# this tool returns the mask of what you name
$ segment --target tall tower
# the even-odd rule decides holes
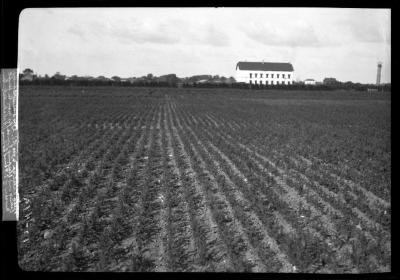
[[[377,75],[376,84],[379,85],[380,85],[381,80],[381,76],[382,62],[378,62],[377,69]]]

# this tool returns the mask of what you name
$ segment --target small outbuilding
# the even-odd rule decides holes
[[[316,85],[316,81],[313,79],[306,79],[304,82],[305,85]]]

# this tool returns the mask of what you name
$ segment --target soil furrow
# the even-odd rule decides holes
[[[216,219],[223,228],[223,232],[227,230],[233,236],[229,236],[231,253],[235,256],[237,264],[240,264],[242,270],[259,271],[266,271],[266,267],[261,260],[256,251],[250,243],[250,241],[240,221],[235,216],[232,206],[227,198],[221,190],[214,175],[207,171],[209,181],[208,184],[213,191],[211,191],[212,195],[213,206],[212,211],[216,212]],[[184,129],[179,122],[179,117],[174,114],[175,116],[174,120],[179,129],[184,132]],[[195,148],[191,146],[193,153],[196,154],[199,161],[205,164],[200,155]],[[199,166],[205,171],[212,170],[211,166]]]
[[[168,152],[175,170],[177,177],[183,179],[187,187],[186,196],[186,200],[191,202],[190,206],[193,228],[197,245],[199,262],[201,264],[209,263],[209,267],[201,268],[207,271],[227,271],[232,269],[231,261],[228,258],[228,254],[226,249],[222,243],[218,229],[206,204],[206,199],[204,193],[204,188],[201,186],[196,178],[198,175],[193,169],[187,153],[181,139],[174,126],[172,126],[172,133],[170,132],[170,128],[168,126]],[[174,138],[177,144],[176,146],[179,151],[178,161],[182,167],[181,170],[177,169],[175,158],[171,144],[171,134]],[[171,114],[169,111],[169,117],[171,118]],[[170,124],[172,124],[171,119]]]
[[[244,183],[247,183],[247,178],[245,178],[241,172],[236,169],[235,172],[241,178]],[[329,241],[327,240],[325,241],[328,246],[331,247],[333,246],[332,241]],[[288,205],[293,209],[297,211],[295,212],[298,212],[299,208],[293,208],[293,205]],[[319,239],[324,240],[325,238],[318,234],[319,238]],[[275,193],[279,196],[283,196],[282,195],[282,193]],[[227,162],[230,163],[231,166],[234,166],[232,162],[230,161]],[[311,230],[310,233],[315,234],[317,233]],[[304,201],[301,206],[301,208],[304,207]],[[318,218],[317,214],[316,216],[315,214],[314,218]],[[285,195],[285,193],[283,193],[283,195]],[[312,216],[311,218],[313,218]],[[225,159],[226,161],[226,158]],[[298,205],[299,207],[299,204]]]

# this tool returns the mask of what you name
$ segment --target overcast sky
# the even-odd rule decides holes
[[[236,63],[240,61],[253,61],[290,62],[294,65],[296,79],[313,78],[320,81],[326,77],[334,77],[341,81],[349,81],[367,83],[375,83],[377,62],[382,60],[382,82],[391,82],[390,66],[391,60],[391,10],[377,9],[287,8],[129,8],[41,8],[39,9],[26,9],[20,14],[18,65],[21,71],[26,68],[30,68],[40,75],[48,74],[52,75],[58,71],[69,76],[74,75],[137,77],[151,73],[156,76],[173,73],[183,77],[199,74],[234,76]]]

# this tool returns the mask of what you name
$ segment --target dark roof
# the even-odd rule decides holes
[[[291,63],[285,63],[265,62],[238,62],[236,68],[237,69],[238,68],[241,70],[245,70],[264,71],[294,71],[293,67]]]

